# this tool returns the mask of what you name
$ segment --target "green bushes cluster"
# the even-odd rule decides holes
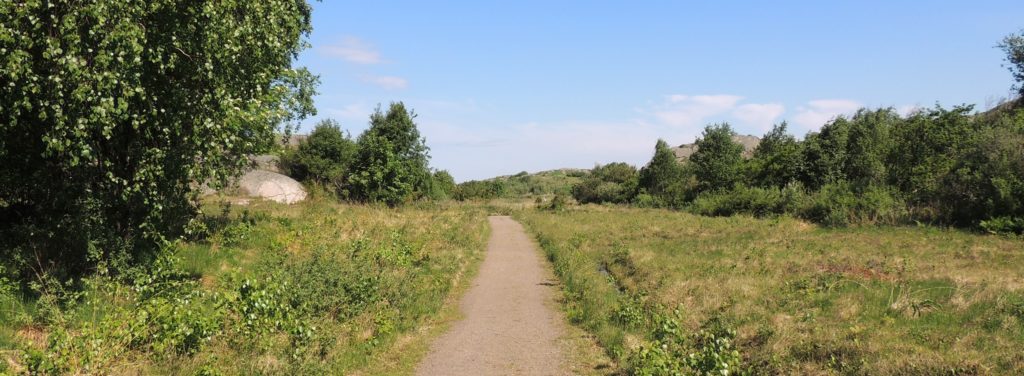
[[[327,187],[340,198],[361,202],[378,202],[393,206],[421,199],[443,199],[452,197],[455,187],[454,179],[445,171],[432,171],[429,166],[429,151],[414,122],[415,114],[405,108],[403,102],[391,103],[386,113],[379,108],[370,116],[370,127],[354,141],[343,132],[337,122],[329,119],[320,122],[306,140],[300,143],[296,149],[285,152],[282,162],[288,175],[302,181]]]
[[[572,196],[580,203],[599,203],[603,202],[618,203],[629,203],[637,187],[639,175],[635,167],[624,163],[612,163],[603,166],[599,165],[592,169],[589,175],[580,183],[572,187]]]
[[[520,198],[550,196],[561,194],[567,196],[572,194],[573,187],[584,179],[589,174],[582,170],[554,170],[531,174],[524,171],[514,175],[499,177],[493,179],[468,181],[461,183],[456,187],[454,197],[460,201],[478,199],[488,200],[499,198]]]
[[[977,228],[992,232],[1022,233],[1020,223],[1024,221],[1024,110],[1019,99],[985,113],[973,113],[973,106],[923,109],[902,117],[893,108],[861,109],[851,116],[838,116],[800,140],[787,133],[787,123],[778,124],[765,135],[748,160],[743,158],[743,146],[732,140],[735,135],[728,123],[708,125],[696,143],[698,149],[681,164],[664,141],[658,140],[652,160],[637,173],[636,184],[602,178],[606,166],[597,166],[586,180],[574,188],[575,198],[582,203],[629,203],[643,207],[663,207],[687,210],[703,215],[722,216],[745,214],[760,216],[787,214],[832,226],[879,223],[896,224],[912,221]],[[1000,45],[1006,52],[1010,70],[1020,82],[1024,36],[1010,35]],[[631,166],[610,164],[625,171]]]
[[[746,214],[757,216],[790,215],[832,226],[859,224],[899,224],[913,221],[980,228],[993,232],[1020,233],[1019,224],[1024,214],[1024,110],[1000,110],[974,115],[969,105],[949,109],[938,108],[921,110],[903,118],[890,109],[861,110],[849,118],[839,116],[800,141],[786,133],[785,122],[773,128],[747,161],[741,158],[741,146],[732,140],[733,133],[727,124],[709,126],[698,143],[701,147],[686,161],[679,163],[665,143],[659,140],[652,161],[638,172],[637,185],[600,181],[602,165],[595,169],[587,180],[574,188],[578,202],[625,202],[644,207],[669,207],[711,216]]]

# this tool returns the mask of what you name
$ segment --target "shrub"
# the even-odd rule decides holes
[[[559,194],[554,196],[550,203],[544,208],[547,210],[556,211],[560,211],[564,210],[569,204],[568,200],[562,195]]]
[[[987,232],[994,234],[1013,234],[1020,235],[1024,234],[1024,217],[999,217],[980,222],[980,227]]]
[[[687,172],[677,160],[674,153],[665,141],[659,139],[655,146],[655,152],[650,162],[640,170],[638,177],[638,187],[642,189],[647,193],[666,203],[680,195],[680,189],[687,180]]]
[[[689,158],[698,182],[697,187],[700,192],[729,189],[741,181],[743,162],[742,154],[744,149],[742,145],[732,140],[735,135],[728,123],[708,125],[703,132],[702,137],[696,141],[697,150]]]
[[[899,224],[907,219],[907,207],[904,201],[900,199],[892,189],[873,186],[866,188],[858,196],[846,182],[826,185],[811,195],[805,205],[796,210],[799,217],[829,226],[841,227],[853,224]]]
[[[456,186],[453,176],[446,170],[438,170],[433,173],[432,178],[431,191],[430,198],[437,200],[452,199],[456,191]]]
[[[633,205],[640,208],[656,208],[662,206],[662,205],[656,197],[645,192],[643,192],[634,197],[633,201]]]
[[[402,102],[390,104],[388,111],[384,114],[379,107],[370,119],[370,128],[358,137],[358,150],[349,180],[352,197],[360,201],[384,203],[393,206],[421,197],[429,193],[431,175],[428,165],[429,158],[428,149],[414,122],[415,114],[407,110]]]
[[[764,216],[781,214],[792,208],[785,200],[781,190],[772,188],[758,188],[741,186],[728,191],[707,192],[700,195],[688,206],[689,211],[699,215],[714,216],[729,216],[737,214],[748,214],[756,216]]]
[[[341,196],[346,196],[345,184],[350,167],[357,151],[357,147],[354,141],[345,133],[341,129],[339,124],[331,119],[325,119],[318,123],[307,139],[300,143],[294,151],[285,153],[282,159],[282,163],[288,175],[300,181],[313,182],[329,186]]]
[[[800,167],[802,163],[801,144],[791,135],[786,132],[788,126],[786,122],[777,125],[764,136],[754,151],[750,162],[751,176],[751,184],[758,187],[783,187],[797,179]]]
[[[495,180],[489,180],[485,181],[470,181],[459,184],[455,190],[454,196],[456,200],[463,201],[473,199],[492,199],[504,196],[506,191],[506,185],[504,182]]]
[[[597,165],[583,181],[572,188],[572,195],[579,203],[625,203],[631,200],[636,190],[638,177],[636,168],[624,163],[613,163],[603,166]]]

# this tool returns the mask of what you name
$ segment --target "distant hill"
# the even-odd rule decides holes
[[[585,169],[564,168],[538,172],[532,174],[524,171],[514,175],[499,176],[487,180],[503,182],[505,187],[505,193],[507,197],[520,197],[555,194],[569,194],[573,186],[581,181],[590,171]]]
[[[487,199],[496,198],[519,198],[545,196],[556,194],[567,195],[571,194],[572,187],[582,181],[589,171],[585,169],[564,168],[553,170],[543,171],[535,173],[521,172],[517,174],[501,176],[479,181],[468,181],[460,184],[456,197],[461,200],[479,198]]]
[[[760,138],[752,135],[737,135],[733,137],[733,141],[739,143],[744,146],[743,156],[746,158],[752,157],[754,149],[760,144]],[[696,143],[692,143],[690,144],[684,144],[672,149],[677,159],[681,161],[687,160],[690,156],[698,150]]]

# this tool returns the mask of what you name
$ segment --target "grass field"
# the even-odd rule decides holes
[[[1024,241],[935,228],[868,227],[845,229],[825,229],[793,219],[711,218],[670,211],[588,206],[560,212],[525,210],[515,214],[539,240],[563,282],[566,298],[564,305],[571,321],[593,334],[621,369],[638,374],[670,374],[672,370],[717,372],[724,368],[760,374],[1024,374]]]
[[[212,201],[206,208],[209,235],[200,240],[174,245],[171,255],[131,278],[98,275],[73,288],[56,283],[42,287],[43,297],[31,300],[7,299],[0,310],[0,372],[135,374],[389,374],[409,372],[427,348],[427,340],[442,330],[446,321],[457,315],[453,303],[480,261],[488,233],[484,210],[471,207],[440,204],[399,209],[343,205],[322,198],[292,206],[261,202],[225,209]]]

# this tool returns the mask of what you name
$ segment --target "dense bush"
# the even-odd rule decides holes
[[[503,176],[481,181],[474,180],[458,184],[455,190],[454,197],[459,200],[479,199],[547,197],[560,194],[565,195],[571,195],[573,187],[581,183],[584,178],[590,174],[588,170],[552,170],[531,174],[524,171],[510,176]]]
[[[271,147],[275,128],[312,112],[311,94],[317,80],[303,69],[292,69],[292,60],[304,45],[303,38],[310,30],[310,7],[305,1],[273,0],[254,2],[185,3],[166,0],[138,2],[99,0],[81,3],[42,1],[4,2],[0,7],[0,137],[0,255],[26,278],[49,272],[80,272],[103,260],[116,271],[135,261],[149,259],[165,239],[176,237],[196,213],[193,197],[200,181],[221,185],[247,165],[246,156]]]
[[[696,214],[711,216],[729,216],[737,214],[747,214],[757,216],[764,216],[777,215],[795,211],[805,203],[805,194],[802,187],[797,182],[781,189],[777,188],[765,188],[740,186],[728,191],[717,191],[700,194],[689,206],[688,210]]]
[[[698,177],[697,190],[702,192],[731,189],[742,180],[743,152],[743,146],[733,141],[734,133],[729,124],[724,123],[706,126],[701,138],[696,141],[697,150],[690,156],[689,162],[692,166],[694,174]]]
[[[689,198],[693,185],[692,176],[688,170],[678,162],[674,153],[667,143],[662,140],[658,140],[655,146],[655,152],[650,162],[640,170],[638,177],[638,195],[647,195],[652,198],[651,202],[658,207],[681,207]]]
[[[456,192],[457,186],[453,177],[447,170],[438,170],[433,173],[430,197],[435,200],[448,199],[453,198]]]
[[[801,155],[802,151],[802,144],[793,136],[787,133],[788,124],[784,122],[773,127],[762,139],[754,151],[748,167],[751,185],[764,188],[775,187],[780,188],[797,180],[802,161]]]
[[[428,194],[431,183],[431,173],[428,166],[429,158],[428,149],[415,124],[415,114],[407,110],[402,102],[397,102],[390,105],[386,114],[378,108],[370,118],[370,126],[358,139],[358,150],[348,178],[352,197],[359,201],[378,202],[394,205],[405,203]]]
[[[461,201],[471,199],[492,199],[504,196],[506,189],[506,185],[503,181],[495,180],[489,180],[485,181],[471,181],[462,183],[457,186],[455,193],[455,198]]]
[[[632,200],[638,185],[638,174],[636,168],[625,163],[613,163],[601,166],[597,165],[583,181],[572,188],[572,195],[579,203],[627,203]]]
[[[350,136],[342,131],[339,124],[330,118],[318,123],[310,135],[293,150],[286,151],[282,158],[282,165],[287,174],[300,181],[315,183],[327,186],[335,190],[344,197],[346,190],[346,180],[357,150],[357,146]]]
[[[796,209],[797,216],[812,221],[831,226],[846,226],[852,224],[898,224],[904,222],[907,218],[907,205],[889,188],[870,186],[858,194],[854,192],[849,183],[840,183],[828,184],[813,193],[807,201]]]

